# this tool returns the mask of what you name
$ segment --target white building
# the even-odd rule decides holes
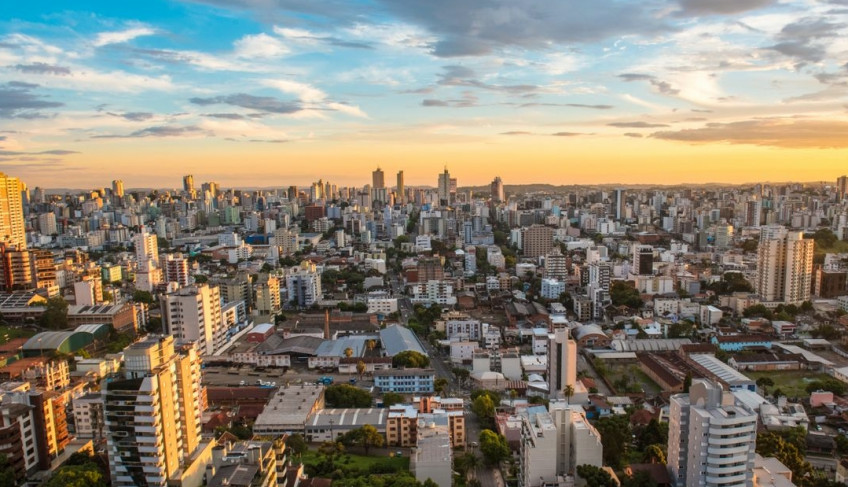
[[[554,279],[544,278],[541,282],[541,295],[543,298],[553,300],[558,299],[561,294],[565,292],[566,288],[565,283]]]
[[[133,344],[125,349],[125,379],[105,383],[101,394],[104,406],[104,423],[112,486],[127,487],[141,485],[164,487],[175,481],[183,485],[197,485],[201,483],[206,464],[210,461],[214,441],[204,442],[201,437],[201,422],[200,360],[194,348],[189,346],[176,351],[173,336],[155,336]]]
[[[288,291],[288,300],[299,307],[309,307],[315,304],[322,298],[321,281],[321,276],[318,272],[314,264],[304,261],[300,266],[290,269],[287,274],[286,279],[286,287]]]
[[[72,400],[73,412],[75,429],[75,433],[78,438],[92,438],[103,433],[103,399],[100,393],[91,393]]]
[[[558,329],[549,335],[549,340],[547,353],[549,394],[551,398],[562,397],[563,390],[567,386],[571,386],[573,393],[577,380],[577,342],[570,337],[570,333],[568,329]]]
[[[479,348],[479,343],[475,341],[450,341],[450,350],[451,362],[457,363],[471,362],[474,352]]]
[[[222,348],[226,340],[226,327],[223,321],[219,288],[201,284],[178,289],[173,293],[161,295],[160,299],[164,331],[168,334],[180,340],[196,343],[200,354],[207,355],[212,355]]]
[[[751,485],[754,465],[756,440],[757,414],[737,400],[732,393],[725,391],[718,385],[708,381],[699,379],[694,381],[688,394],[676,394],[671,397],[669,424],[668,463],[672,480],[679,486],[710,486],[745,487]]]
[[[813,267],[814,240],[804,238],[803,232],[792,232],[783,227],[762,227],[757,258],[757,272],[755,282],[756,291],[764,302],[781,302],[797,304],[810,299]]]
[[[431,280],[424,283],[420,283],[410,287],[413,295],[411,299],[413,303],[447,305],[454,305],[457,301],[454,295],[453,285],[447,281]]]

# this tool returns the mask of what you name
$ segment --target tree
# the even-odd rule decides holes
[[[768,395],[767,391],[769,387],[775,386],[774,380],[769,377],[765,376],[757,379],[755,384],[763,390],[763,395],[766,396]]]
[[[425,368],[429,366],[430,362],[429,357],[413,350],[408,350],[399,353],[392,358],[392,366],[395,368],[399,368],[403,367],[408,368]]]
[[[94,462],[84,465],[75,465],[62,467],[46,482],[42,485],[45,487],[105,487],[107,486],[102,473]]]
[[[357,446],[362,447],[367,456],[371,447],[382,447],[384,443],[384,438],[373,425],[367,424],[363,426],[349,431],[339,437],[339,442],[346,446]]]
[[[666,454],[664,450],[662,445],[658,444],[653,444],[648,446],[645,450],[643,456],[642,461],[646,463],[656,463],[666,465]]]
[[[570,384],[568,384],[563,388],[563,393],[566,399],[566,403],[569,404],[570,398],[573,397],[575,391],[574,390],[574,386]]]
[[[17,481],[15,472],[6,455],[4,454],[0,454],[0,487],[14,487],[17,485]]]
[[[447,388],[448,384],[449,384],[447,379],[443,377],[437,377],[434,382],[434,391],[439,394],[443,394]]]
[[[793,479],[802,479],[806,476],[812,474],[812,468],[809,462],[806,461],[802,453],[795,444],[787,441],[779,434],[775,432],[767,432],[757,435],[756,446],[756,452],[765,457],[775,457],[788,468],[792,471]]]
[[[491,398],[487,395],[481,395],[472,401],[471,409],[481,422],[489,423],[494,418],[495,406]]]
[[[383,395],[383,404],[384,408],[388,408],[395,404],[403,403],[405,399],[403,395],[393,392],[388,392]]]
[[[840,396],[844,395],[846,391],[846,387],[844,383],[836,379],[830,378],[825,378],[823,379],[814,381],[808,384],[805,389],[809,393],[821,390],[832,392],[836,395]]]
[[[587,487],[618,487],[618,485],[613,479],[609,473],[602,468],[587,464],[582,465],[578,465],[576,469],[578,476],[585,481]]]
[[[357,362],[356,369],[360,379],[361,380],[363,375],[367,369],[367,364],[366,366],[365,362],[361,360]]]
[[[645,450],[650,446],[655,444],[662,445],[666,445],[668,442],[668,422],[661,422],[654,418],[652,418],[649,423],[642,428],[633,431],[636,437],[636,446],[641,450]]]
[[[367,348],[369,351],[373,351],[375,348],[377,344],[377,341],[373,339],[369,339],[366,343]]]
[[[298,433],[294,433],[286,438],[286,447],[299,457],[303,455],[308,449],[308,445],[303,436]]]
[[[624,415],[612,415],[614,416],[602,417],[597,422],[596,427],[601,436],[603,448],[604,463],[614,468],[619,468],[622,466],[630,448],[631,440],[631,429],[629,419]]]
[[[504,460],[510,456],[510,449],[504,436],[487,429],[480,431],[479,440],[480,450],[487,465],[495,465]]]
[[[630,308],[637,309],[641,308],[643,305],[639,291],[625,282],[626,281],[613,281],[610,291],[610,295],[613,305],[617,306],[624,305]]]
[[[132,300],[137,303],[141,303],[150,305],[154,303],[153,295],[149,292],[144,290],[135,290],[133,293]]]
[[[67,328],[68,321],[67,318],[68,303],[62,296],[55,296],[48,299],[46,304],[46,308],[40,319],[40,326],[50,329],[58,330]]]
[[[467,369],[459,367],[452,368],[452,372],[456,378],[460,385],[464,385],[466,381],[470,376],[470,371]]]
[[[683,391],[684,393],[688,393],[692,384],[693,377],[692,376],[691,372],[687,372],[687,373],[684,379],[683,386]]]
[[[330,407],[341,408],[366,408],[371,406],[372,402],[372,397],[367,391],[347,384],[335,384],[326,388],[325,393],[325,401]]]

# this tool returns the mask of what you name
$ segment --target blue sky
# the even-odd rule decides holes
[[[831,179],[845,159],[848,82],[847,1],[691,0],[616,1],[454,1],[152,0],[141,2],[7,2],[0,25],[0,168],[36,185],[80,184],[120,177],[140,185],[173,182],[183,169],[241,183],[265,181],[268,175],[300,184],[322,177],[354,183],[375,164],[408,169],[408,180],[429,183],[444,162],[469,183],[482,183],[501,172],[516,181],[540,180],[539,172],[561,163],[573,163],[570,171],[553,172],[563,183],[617,180],[617,161],[657,163],[653,176],[665,181],[751,180],[766,169],[768,178]],[[702,170],[691,174],[680,168],[680,159],[727,158],[753,161],[736,173]],[[598,173],[564,154],[610,169]],[[817,161],[800,173],[792,164]],[[254,173],[244,173],[245,161],[256,165]]]

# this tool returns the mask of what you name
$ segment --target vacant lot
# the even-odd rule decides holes
[[[7,343],[9,340],[17,338],[27,338],[31,337],[35,334],[35,330],[29,329],[14,328],[5,326],[0,326],[0,345]]]
[[[755,381],[762,377],[769,377],[774,381],[775,385],[767,390],[768,394],[772,394],[774,390],[779,389],[786,397],[795,398],[808,397],[809,395],[806,390],[807,385],[813,381],[830,378],[829,374],[800,370],[802,371],[778,371],[756,372],[745,372],[746,375]]]
[[[356,468],[362,471],[371,471],[375,468],[381,472],[394,472],[407,471],[409,468],[409,460],[408,456],[388,456],[385,449],[376,449],[368,456],[346,453],[342,454],[340,458],[336,460],[336,463],[345,467]],[[305,452],[302,458],[303,464],[309,466],[316,466],[322,462],[323,458],[318,452],[312,450]]]

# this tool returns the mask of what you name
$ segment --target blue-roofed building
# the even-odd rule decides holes
[[[424,355],[428,355],[424,348],[414,333],[409,329],[400,325],[395,324],[380,330],[380,340],[384,351],[386,355],[392,357],[402,352],[410,350],[415,351]]]
[[[374,385],[379,389],[381,393],[392,392],[403,394],[430,394],[434,392],[435,373],[434,369],[406,368],[408,369],[392,369],[373,371],[374,381]]]

